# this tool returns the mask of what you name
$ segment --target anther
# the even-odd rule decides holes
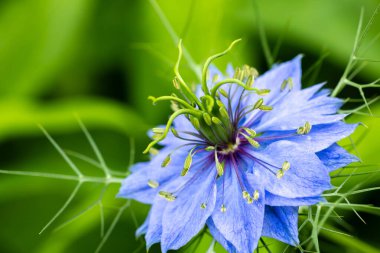
[[[189,116],[190,121],[194,127],[198,130],[200,129],[200,124],[198,118],[191,116]]]
[[[284,170],[281,169],[277,171],[279,172],[276,173],[277,178],[280,179],[284,176]]]
[[[250,195],[246,200],[248,204],[252,204],[253,202],[253,197],[252,199]]]
[[[171,130],[172,134],[176,137],[177,137],[178,139],[179,135],[176,129],[172,127]]]
[[[282,165],[282,170],[284,171],[288,171],[290,168],[290,163],[287,161],[285,161]]]
[[[220,210],[222,213],[226,212],[227,209],[226,208],[224,204],[222,204]]]
[[[250,195],[247,191],[243,191],[242,194],[244,199],[248,199],[250,196]]]
[[[218,118],[217,117],[213,117],[211,118],[213,123],[219,125],[223,124],[222,123],[222,121]]]
[[[179,90],[180,89],[180,85],[177,78],[175,77],[173,80],[173,85],[175,89]]]
[[[244,127],[243,129],[248,133],[251,138],[252,136],[252,138],[256,136],[256,132],[252,129]]]
[[[158,151],[157,149],[152,147],[149,151],[150,154],[153,155],[153,156],[158,154],[159,153],[159,149]]]
[[[265,95],[269,94],[271,90],[269,89],[260,89],[262,90],[257,90],[257,94],[260,95],[264,96]]]
[[[257,100],[253,107],[253,109],[258,109],[263,103],[263,98],[259,98],[261,99]]]
[[[161,128],[153,128],[152,131],[154,134],[158,134],[162,135],[164,133],[165,129]]]
[[[181,176],[185,176],[188,172],[191,166],[192,162],[192,157],[193,155],[191,150],[190,152],[186,158],[185,160],[183,169],[181,173]]]
[[[227,98],[228,98],[228,96],[227,92],[223,89],[220,89],[218,90],[221,95]]]
[[[207,113],[203,113],[203,116],[202,114],[204,121],[205,121],[207,125],[211,126],[212,124],[211,118],[209,114]]]
[[[221,164],[219,161],[218,156],[216,150],[215,151],[215,160],[217,172],[219,177],[221,177],[224,173],[224,167],[225,165],[224,160]]]
[[[218,81],[219,77],[216,73],[212,78],[212,82],[214,83]]]
[[[252,138],[249,136],[243,133],[242,134],[245,138],[252,146],[256,148],[260,147],[260,144]]]
[[[304,126],[299,127],[297,130],[297,134],[301,135],[306,134],[308,134],[311,130],[312,126],[311,125],[307,120],[304,125]]]
[[[211,151],[215,150],[215,147],[213,146],[209,146],[204,149],[207,151]]]
[[[257,190],[255,190],[253,194],[253,200],[258,200],[259,198],[259,191]]]
[[[174,201],[176,199],[176,195],[175,197],[172,193],[164,191],[160,191],[159,193],[159,197],[160,196],[164,198],[169,201]]]
[[[259,109],[263,111],[270,111],[274,108],[272,106],[262,105],[260,105]]]
[[[161,167],[167,167],[169,164],[171,160],[171,155],[169,154],[163,161],[161,164]]]
[[[156,188],[160,185],[159,184],[157,181],[153,180],[148,180],[148,186],[152,188]]]
[[[251,75],[249,75],[247,81],[246,80],[246,84],[248,87],[252,87],[254,82],[254,77]]]
[[[202,209],[206,209],[207,205],[206,203],[202,203],[201,206]]]

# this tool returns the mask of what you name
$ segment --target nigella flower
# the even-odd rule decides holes
[[[175,95],[151,98],[154,103],[164,100],[171,100],[174,111],[166,126],[155,128],[150,133],[153,140],[145,151],[151,153],[150,161],[136,164],[132,168],[132,173],[123,183],[118,196],[153,205],[146,220],[137,232],[137,236],[144,234],[148,248],[155,243],[161,243],[162,252],[182,247],[205,227],[228,252],[251,253],[257,246],[261,236],[271,237],[291,245],[298,245],[298,206],[312,205],[324,200],[320,194],[331,188],[329,172],[358,160],[335,143],[352,133],[357,125],[346,124],[342,120],[346,115],[336,113],[343,103],[340,99],[329,97],[329,91],[323,88],[323,83],[301,90],[301,56],[276,66],[259,77],[255,69],[247,66],[235,69],[228,67],[226,76],[210,64],[214,59],[227,53],[229,49],[208,59],[203,68],[202,82],[194,93],[181,77],[178,70],[181,52],[175,68],[174,86],[180,96]],[[163,147],[159,150],[153,148],[157,144]]]

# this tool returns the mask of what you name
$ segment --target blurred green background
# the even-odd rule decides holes
[[[148,140],[145,134],[149,127],[165,122],[170,111],[168,104],[153,106],[146,99],[148,95],[160,96],[171,91],[172,70],[177,54],[177,49],[149,0],[126,0],[100,1],[95,0],[2,0],[0,4],[0,170],[39,171],[43,172],[73,174],[69,167],[54,149],[37,125],[41,124],[65,150],[73,150],[92,157],[96,157],[78,124],[75,114],[79,116],[94,138],[110,168],[125,172],[130,161],[131,137],[134,141],[137,161],[147,159],[141,153]],[[305,77],[304,86],[327,80],[329,87],[333,88],[343,72],[352,49],[361,8],[365,8],[365,22],[369,19],[378,2],[377,0],[306,0],[302,1],[290,0],[257,1],[249,0],[159,0],[158,2],[174,29],[197,63],[201,63],[210,55],[225,49],[236,37],[244,40],[231,54],[216,62],[223,70],[229,61],[236,65],[251,64],[263,73],[268,68],[260,42],[258,20],[265,29],[269,44],[276,53],[275,62],[287,61],[300,53],[304,54],[303,67],[305,71],[323,55],[327,55],[319,71]],[[99,207],[96,207],[64,228],[54,231],[58,226],[82,211],[99,197],[103,186],[99,184],[84,184],[73,202],[58,220],[41,235],[37,234],[63,204],[75,186],[75,182],[0,174],[0,252],[9,253],[54,252],[94,252],[101,240]],[[321,238],[321,252],[380,252],[380,243],[378,239],[380,217],[362,214],[368,224],[364,224],[351,212],[346,212],[343,217],[350,225],[339,228],[355,236],[351,238],[324,231]],[[146,252],[142,240],[135,240],[136,222],[141,225],[149,208],[145,206],[134,202],[124,213],[101,252]],[[372,104],[374,118],[363,115],[350,117],[349,121],[365,123],[369,128],[360,127],[352,138],[358,142],[357,151],[365,163],[372,164],[380,163],[379,151],[380,105]],[[105,229],[109,227],[123,201],[113,199],[119,185],[109,187],[104,198]],[[379,64],[369,62],[356,78],[361,82],[369,82],[380,77]],[[368,193],[356,197],[353,201],[380,205],[378,193]],[[364,46],[380,32],[380,21],[377,15],[364,41]],[[377,40],[362,56],[380,60],[380,44]],[[101,175],[96,168],[75,158],[78,166],[88,175]],[[184,60],[181,69],[188,81],[197,81]],[[198,250],[187,248],[186,252],[205,252],[211,240],[206,237]],[[358,90],[346,88],[340,97],[359,97]],[[367,182],[366,187],[380,185],[380,177],[375,175]],[[368,98],[376,97],[376,90],[365,90]],[[364,180],[363,177],[355,177],[348,186]],[[152,252],[159,252],[159,247],[153,247]],[[223,252],[218,246],[217,252]]]

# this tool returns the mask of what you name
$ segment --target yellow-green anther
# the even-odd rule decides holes
[[[251,138],[252,136],[252,138],[256,136],[256,131],[255,131],[252,129],[244,127],[243,129],[248,133]]]
[[[174,201],[176,199],[176,195],[175,197],[172,193],[169,192],[161,191],[159,192],[159,196],[160,196],[164,198],[169,201]]]
[[[240,75],[241,70],[238,66],[235,70],[233,78],[235,79],[239,79],[238,78]]]
[[[198,118],[192,116],[188,117],[190,118],[190,121],[194,127],[198,130],[200,129],[200,124]]]
[[[177,102],[173,101],[171,101],[171,108],[174,112],[180,109]]]
[[[304,126],[305,130],[305,132],[303,133],[308,134],[311,130],[312,126],[311,125],[307,120]]]
[[[282,82],[281,87],[281,91],[285,90],[286,87],[288,83],[288,79],[286,79]]]
[[[258,200],[259,198],[259,191],[257,190],[255,190],[253,194],[253,198],[254,200]]]
[[[257,94],[260,95],[265,95],[269,94],[271,90],[269,89],[260,89],[262,90],[257,90]]]
[[[177,137],[178,139],[179,135],[176,129],[172,127],[171,130],[172,134],[176,137]]]
[[[157,181],[153,180],[148,180],[148,186],[152,188],[156,188],[160,185],[159,184]]]
[[[160,140],[158,139],[162,138],[163,134],[157,133],[156,133],[152,135],[152,138],[155,140]]]
[[[261,105],[259,108],[260,110],[265,111],[270,111],[274,108],[271,106],[265,105]]]
[[[238,76],[237,77],[238,80],[242,81],[244,78],[244,73],[245,75],[244,71],[240,71]]]
[[[219,76],[216,74],[212,77],[212,82],[214,83],[218,81]]]
[[[247,80],[246,83],[248,87],[252,87],[254,82],[254,79],[252,75],[249,75]]]
[[[181,173],[181,176],[185,176],[188,172],[191,166],[192,162],[192,157],[193,155],[191,151],[186,158],[185,160],[183,169]]]
[[[218,158],[216,150],[215,151],[215,162],[218,175],[219,176],[221,177],[224,173],[224,167],[225,165],[224,160],[221,164]]]
[[[207,151],[211,151],[215,150],[215,147],[213,146],[209,146],[204,149]]]
[[[157,155],[159,152],[160,151],[155,148],[151,148],[149,151],[150,154],[153,155]]]
[[[212,117],[211,119],[214,124],[221,125],[222,123],[222,122],[219,118],[215,117]]]
[[[250,204],[254,203],[253,202],[253,200],[250,195],[247,199],[247,203]]]
[[[218,99],[217,98],[216,102],[219,108],[220,107],[224,107],[226,106],[222,103],[224,102],[222,102]],[[222,89],[221,88],[221,90],[222,90]]]
[[[282,165],[282,170],[284,171],[288,171],[290,168],[290,163],[288,161],[284,161],[284,163]]]
[[[290,90],[293,88],[294,84],[293,80],[290,76],[288,79],[288,83],[289,89]]]
[[[222,213],[226,212],[227,209],[226,208],[224,204],[222,204],[220,210]]]
[[[154,134],[163,134],[165,129],[161,128],[153,128],[152,131]]]
[[[173,85],[175,89],[179,90],[180,89],[180,85],[177,78],[175,77],[173,80]]]
[[[284,171],[281,169],[277,171],[276,175],[278,179],[281,179],[284,175]]]
[[[205,121],[207,125],[211,126],[212,125],[212,121],[210,115],[207,113],[203,113],[203,116],[202,114],[204,121]]]
[[[166,155],[166,158],[162,161],[161,166],[162,167],[167,167],[171,161],[171,157],[170,153],[167,157]]]
[[[229,115],[226,109],[227,108],[221,107],[220,107],[219,111],[222,117],[226,119],[230,118],[229,117]]]
[[[248,199],[250,196],[250,195],[247,191],[243,191],[242,194],[244,199]]]
[[[297,134],[302,135],[305,133],[305,128],[302,126],[297,129]]]
[[[256,148],[260,147],[260,144],[252,138],[249,136],[243,133],[242,134],[245,138],[252,146]]]
[[[263,98],[259,98],[261,99],[257,100],[253,107],[253,109],[258,109],[262,104],[263,106]]]
[[[206,209],[207,205],[206,203],[202,203],[201,206],[202,209]]]
[[[227,98],[228,98],[228,96],[227,92],[223,89],[219,89],[219,93],[223,96]]]

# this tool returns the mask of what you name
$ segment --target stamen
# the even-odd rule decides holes
[[[312,126],[311,125],[307,120],[304,125],[304,126],[299,127],[297,130],[297,134],[301,135],[306,134],[308,134],[311,130]]]
[[[171,154],[170,154],[168,155],[167,155],[165,159],[162,161],[161,166],[162,168],[163,166],[163,168],[168,166],[171,160]]]
[[[148,186],[152,188],[156,188],[160,185],[159,184],[157,181],[153,180],[148,180]]]
[[[280,179],[284,176],[284,170],[281,169],[277,171],[279,172],[276,173],[277,178]]]
[[[258,108],[262,111],[270,111],[274,108],[272,106],[262,105]]]
[[[253,109],[258,109],[263,103],[263,98],[261,98],[257,100],[253,107]]]
[[[241,133],[245,138],[253,147],[258,148],[260,147],[260,144],[252,138],[249,136],[243,133]]]
[[[202,209],[206,209],[207,205],[206,203],[202,203],[201,206]]]
[[[208,126],[211,126],[212,124],[211,118],[209,114],[205,112],[206,113],[202,113],[204,114],[202,115],[204,120]]]
[[[263,96],[268,94],[272,91],[269,89],[260,89],[262,90],[258,90],[256,91],[258,95],[262,95]]]
[[[190,168],[191,167],[193,154],[192,153],[193,150],[191,150],[185,160],[183,169],[181,173],[181,176],[185,176],[188,172]]]
[[[227,209],[226,208],[224,204],[222,204],[220,210],[222,213],[225,213]]]
[[[228,98],[228,96],[227,92],[223,89],[219,89],[219,93],[223,96],[227,98]]]
[[[221,164],[219,161],[217,153],[217,151],[215,148],[215,154],[214,152],[215,157],[215,161],[217,172],[219,177],[223,176],[224,172],[224,168],[225,164],[224,160]]]
[[[257,190],[255,190],[253,194],[253,198],[254,200],[258,200],[259,198],[259,191]]]
[[[222,125],[222,121],[218,118],[216,117],[212,117],[211,119],[213,123],[218,125]]]
[[[151,148],[149,151],[150,154],[153,155],[153,156],[158,154],[159,152],[159,150],[155,148]]]
[[[290,76],[289,78],[284,80],[281,85],[281,91],[285,90],[286,88],[287,86],[289,90],[292,90],[294,83],[293,84],[293,80]]]
[[[284,171],[288,171],[290,168],[290,163],[287,161],[285,161],[282,165],[282,170]]]
[[[172,193],[164,191],[160,191],[159,193],[159,197],[160,196],[166,199],[167,200],[172,202],[173,201],[176,199],[176,195],[175,197]]]
[[[250,195],[247,191],[243,191],[242,194],[244,199],[248,199],[250,196]]]
[[[255,131],[252,129],[245,127],[242,128],[248,133],[251,138],[252,136],[252,138],[256,136],[256,131]]]
[[[207,151],[211,151],[215,150],[215,147],[213,146],[209,146],[204,149]]]

